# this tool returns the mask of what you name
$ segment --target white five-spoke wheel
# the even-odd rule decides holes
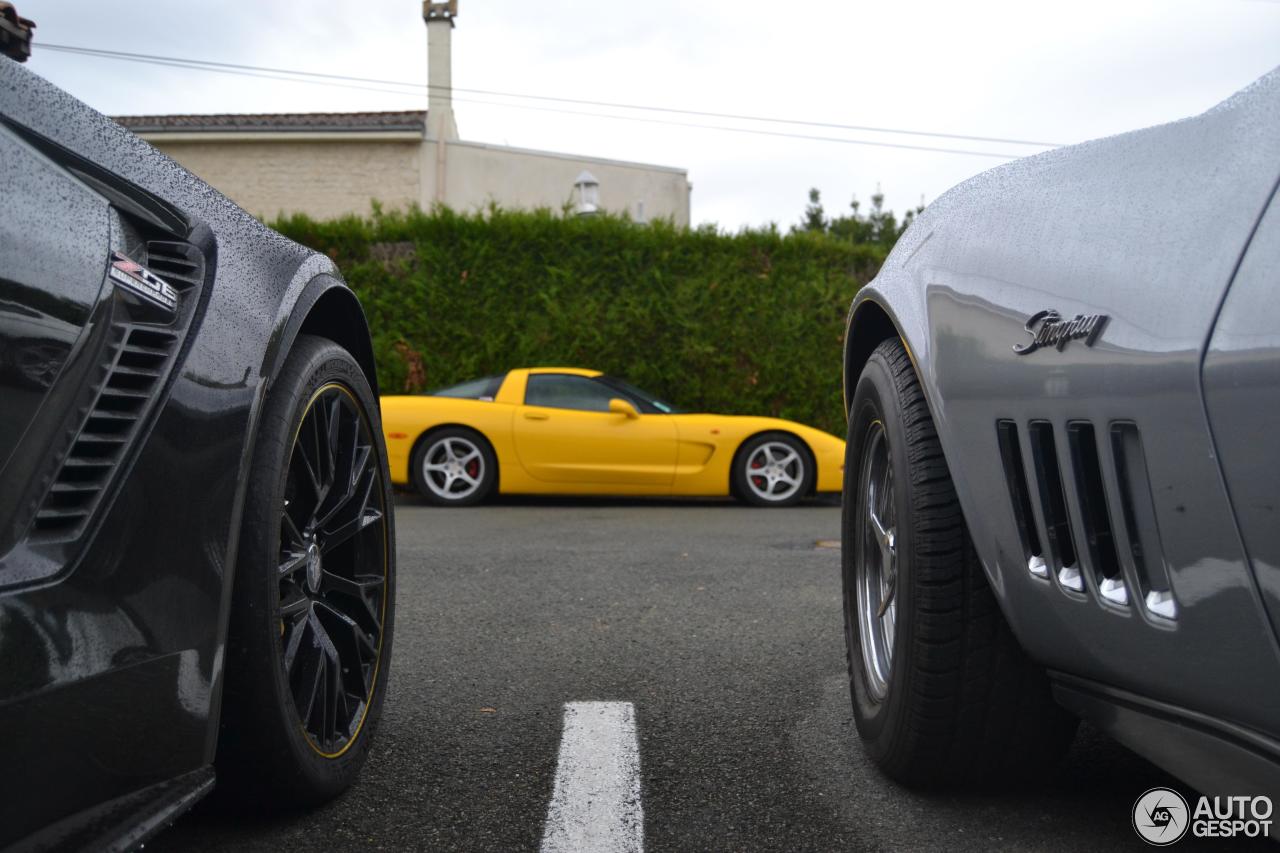
[[[795,437],[780,433],[766,433],[749,440],[739,452],[733,474],[734,491],[743,500],[761,506],[786,506],[796,503],[812,490],[814,471],[806,448]]]
[[[412,464],[415,485],[423,496],[434,503],[445,505],[469,505],[484,499],[492,488],[496,472],[496,462],[488,445],[479,435],[464,429],[446,429],[426,438],[415,453]]]
[[[804,461],[796,450],[784,443],[772,441],[759,446],[747,459],[747,483],[750,489],[763,500],[770,501],[786,500],[800,489],[805,471]]]
[[[432,443],[424,457],[422,467],[423,478],[432,492],[448,501],[467,497],[481,485],[484,468],[484,459],[478,447],[466,439],[454,437],[448,437]]]

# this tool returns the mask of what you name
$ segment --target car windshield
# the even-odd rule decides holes
[[[598,376],[597,380],[617,390],[638,404],[640,409],[647,413],[677,414],[685,411],[647,392],[624,380],[610,376]]]
[[[426,396],[432,396],[493,401],[506,375],[501,374],[481,378],[425,392]]]

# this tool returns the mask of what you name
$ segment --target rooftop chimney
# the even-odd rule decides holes
[[[33,21],[19,16],[11,2],[0,2],[0,53],[19,62],[25,62],[31,53],[32,31],[36,26]]]
[[[458,139],[458,133],[452,107],[451,56],[451,32],[455,25],[454,21],[458,13],[458,0],[447,0],[441,2],[423,1],[423,15],[427,28],[429,101],[428,105],[427,136],[433,139],[448,141]]]

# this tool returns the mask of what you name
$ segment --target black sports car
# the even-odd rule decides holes
[[[7,58],[0,57],[0,555],[0,847],[132,848],[212,789],[261,805],[304,805],[328,799],[351,783],[365,758],[386,690],[392,635],[396,551],[370,336],[360,306],[328,259],[282,238],[130,133]]]

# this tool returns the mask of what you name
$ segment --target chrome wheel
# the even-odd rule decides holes
[[[861,462],[857,497],[861,502],[857,517],[855,568],[858,623],[861,653],[870,691],[878,701],[884,698],[891,672],[896,619],[897,549],[893,472],[883,423],[877,420],[872,423],[866,435]]]
[[[805,477],[804,460],[800,452],[790,445],[779,441],[771,441],[760,445],[745,460],[746,483],[755,495],[767,501],[783,501],[793,496],[802,486]]]
[[[355,741],[363,724],[377,681],[386,611],[388,533],[383,485],[373,433],[355,397],[343,385],[327,384],[314,392],[291,447],[280,525],[278,617],[283,665],[298,717],[309,744],[324,757],[336,758]]]
[[[446,500],[455,501],[470,497],[481,487],[485,476],[485,458],[479,447],[468,439],[456,436],[450,436],[435,441],[422,456],[422,479],[434,494]]]

